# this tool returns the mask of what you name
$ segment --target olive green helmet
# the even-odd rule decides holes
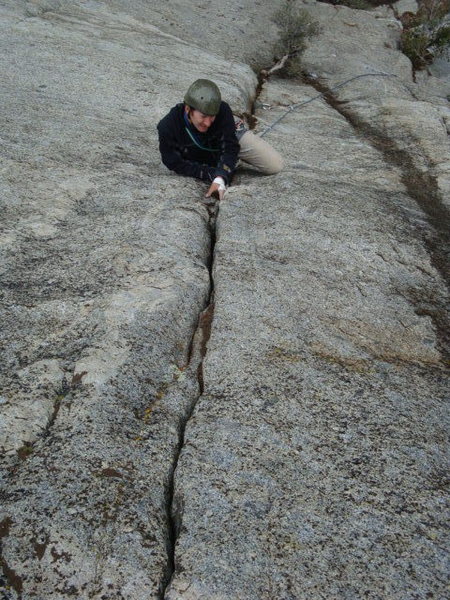
[[[221,94],[219,89],[215,83],[209,80],[203,79],[199,79],[192,83],[185,95],[184,101],[187,105],[202,112],[203,114],[211,116],[218,114],[220,108],[221,98]]]

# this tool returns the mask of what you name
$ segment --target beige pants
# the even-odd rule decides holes
[[[266,142],[251,131],[246,131],[239,140],[240,148],[239,159],[255,167],[263,173],[269,175],[279,173],[283,167],[283,161],[279,153]]]

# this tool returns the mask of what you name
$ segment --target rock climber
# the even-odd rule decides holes
[[[229,105],[221,99],[220,90],[214,82],[204,79],[197,79],[189,88],[184,97],[184,102],[176,105],[170,111],[158,124],[159,144],[162,160],[165,166],[179,174],[198,178],[211,183],[205,197],[217,196],[222,200],[226,187],[230,184],[239,159],[256,167],[263,173],[269,175],[278,173],[284,167],[281,155],[262,139],[246,128],[243,121],[235,119]]]

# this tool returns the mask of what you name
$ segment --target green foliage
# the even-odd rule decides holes
[[[449,53],[450,45],[450,0],[421,0],[417,14],[405,13],[400,17],[404,28],[401,38],[401,49],[410,59],[415,69],[421,69],[432,63],[435,57]]]
[[[301,70],[300,57],[306,47],[306,40],[320,32],[320,27],[318,23],[314,21],[308,11],[302,8],[298,8],[296,0],[285,0],[284,4],[275,13],[273,19],[278,26],[280,31],[280,35],[279,40],[274,49],[278,59],[287,56],[288,58],[281,72],[285,75],[290,76],[294,76],[299,75]]]
[[[417,13],[417,17],[420,22],[431,22],[435,20],[442,19],[449,15],[450,7],[450,0],[419,0],[419,9]]]

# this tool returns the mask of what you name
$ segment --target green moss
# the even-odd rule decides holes
[[[33,453],[34,447],[33,449],[33,444],[30,442],[25,442],[25,443],[22,447],[17,450],[17,454],[20,460],[25,460]]]

